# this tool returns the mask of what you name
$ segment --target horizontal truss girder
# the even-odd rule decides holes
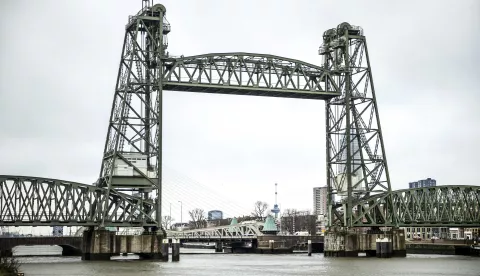
[[[217,53],[189,57],[169,58],[163,60],[163,90],[186,91],[222,94],[249,95],[294,98],[317,99],[328,99],[340,95],[337,85],[331,73],[321,67],[297,60],[270,55],[246,53]]]
[[[61,180],[22,176],[0,176],[0,226],[98,226],[102,219],[103,204],[106,199],[107,189],[94,186]],[[117,192],[110,194],[104,221],[106,226],[134,227],[139,226],[155,226],[153,202]],[[144,210],[152,210],[147,212]]]
[[[100,224],[102,214],[101,203],[106,194],[106,190],[95,186],[60,180],[34,177],[18,176],[0,176],[0,226],[96,226]],[[386,226],[480,227],[480,186],[438,186],[433,187],[402,190],[386,193],[355,201],[356,210],[352,212],[355,227]],[[111,194],[110,202],[105,220],[105,226],[133,227],[144,226],[155,226],[153,211],[147,214],[141,212],[141,209],[152,210],[153,203],[132,196],[119,193]],[[193,239],[215,239],[219,237],[237,239],[242,237],[251,238],[262,234],[260,230],[261,223],[217,227],[191,230],[180,232],[170,232],[174,237]],[[142,204],[147,208],[140,208]]]
[[[400,190],[385,193],[360,200],[354,201],[355,210],[352,213],[354,223],[353,227],[387,226],[398,227],[418,226],[443,227],[480,227],[480,186],[438,186],[434,187],[430,187]],[[343,214],[339,212],[340,218]]]
[[[260,230],[264,223],[253,223],[249,224],[242,224],[214,227],[181,231],[167,231],[167,237],[172,238],[187,240],[230,240],[251,239],[255,239],[259,236],[262,236],[263,234]]]

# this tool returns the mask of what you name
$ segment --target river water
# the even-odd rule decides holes
[[[211,250],[192,250],[182,249],[186,252],[209,252],[205,254],[182,254],[179,263],[138,260],[135,255],[113,257],[111,261],[81,261],[80,257],[18,257],[19,261],[22,263],[21,270],[26,276],[35,275],[108,275],[122,276],[127,275],[139,275],[143,276],[156,275],[195,275],[204,276],[224,275],[231,276],[250,275],[269,276],[292,275],[379,276],[428,276],[454,275],[467,276],[480,276],[480,257],[457,256],[425,255],[409,255],[405,258],[398,258],[384,259],[360,257],[356,258],[324,258],[322,254],[314,254],[309,258],[305,253],[282,255],[235,254],[210,254]]]

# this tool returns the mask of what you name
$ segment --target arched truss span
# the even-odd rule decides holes
[[[23,226],[96,226],[100,225],[104,203],[108,190],[99,187],[62,180],[23,176],[12,176],[0,175],[0,225]],[[152,201],[143,200],[126,194],[118,193],[110,193],[105,220],[105,226],[120,226],[124,227],[154,225],[154,210]]]
[[[318,66],[297,60],[271,55],[247,53],[213,53],[202,55],[183,57],[167,58],[163,60],[163,74],[162,85],[165,90],[204,92],[208,93],[265,96],[315,99],[328,99],[340,95],[339,89],[330,71]]]
[[[188,230],[182,231],[167,231],[167,236],[170,238],[181,239],[191,241],[224,240],[228,240],[255,239],[259,236],[261,236],[264,234],[260,231],[263,226],[263,223],[252,223],[248,224],[241,224],[221,226],[208,228]]]
[[[8,176],[2,175],[0,179],[0,226],[19,226],[62,226],[98,226],[101,222],[103,203],[107,194],[105,189],[90,185],[61,180],[23,176]],[[353,213],[355,226],[427,226],[450,227],[480,227],[480,186],[437,186],[395,191],[357,200],[355,202],[356,207]],[[135,227],[140,226],[155,226],[153,202],[121,193],[110,194],[105,226]],[[259,235],[259,225],[240,225],[191,230],[177,234],[183,237],[202,239],[220,236],[227,238],[238,235],[246,237]],[[341,215],[342,209],[340,204],[334,211]],[[152,210],[147,213],[141,210]]]
[[[356,202],[356,207],[353,213],[355,226],[398,226],[402,227],[415,226],[448,227],[480,227],[480,186],[452,186],[441,186],[399,190],[388,193],[379,194],[366,199],[361,199]]]

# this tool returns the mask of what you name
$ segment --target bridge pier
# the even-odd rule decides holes
[[[215,245],[215,252],[223,252],[223,242],[216,242]]]
[[[82,260],[110,260],[111,256],[119,255],[123,253],[133,253],[139,255],[141,259],[153,259],[157,260],[168,261],[168,250],[169,246],[168,239],[163,240],[163,235],[155,232],[150,232],[140,235],[117,235],[113,232],[107,230],[99,229],[97,230],[87,230],[83,232]]]
[[[115,233],[107,230],[92,230],[90,229],[83,232],[82,256],[82,260],[109,260],[114,250],[112,250]]]
[[[367,231],[367,233],[359,233],[355,231],[342,229],[335,229],[327,232],[325,235],[324,257],[357,257],[359,252],[365,252],[367,256],[392,257],[406,257],[405,236],[402,229],[392,229],[387,231],[371,230]],[[388,242],[388,244],[381,246],[391,248],[391,254],[384,255],[383,252],[377,252],[377,239]]]
[[[0,257],[13,257],[13,250],[11,249],[4,249],[0,250]]]
[[[176,239],[173,239],[172,246],[172,262],[176,262],[180,261],[180,241]],[[168,251],[167,253],[167,262],[168,260]]]

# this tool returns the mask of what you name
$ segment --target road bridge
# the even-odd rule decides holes
[[[12,256],[12,249],[17,246],[44,245],[57,245],[62,247],[62,256],[81,256],[82,250],[82,237],[68,236],[55,237],[53,236],[42,236],[38,237],[0,237],[0,255],[7,256]]]
[[[122,50],[99,176],[94,184],[90,185],[61,180],[20,176],[0,176],[0,226],[80,225],[91,227],[86,236],[91,244],[88,258],[98,255],[107,258],[109,245],[102,247],[107,251],[97,252],[94,246],[98,237],[107,243],[110,234],[103,229],[108,226],[142,227],[151,232],[150,243],[153,256],[158,256],[162,232],[162,146],[163,90],[323,100],[326,104],[326,155],[328,198],[328,226],[332,235],[326,237],[326,249],[330,250],[329,244],[341,255],[347,251],[355,253],[356,249],[345,249],[351,244],[355,245],[357,237],[350,231],[360,227],[385,227],[446,225],[451,226],[480,226],[480,192],[477,186],[449,186],[397,191],[392,191],[370,60],[363,28],[344,22],[324,32],[319,52],[323,62],[318,65],[279,56],[238,52],[175,57],[168,54],[168,35],[172,29],[166,18],[166,9],[162,4],[151,5],[142,0],[142,10],[127,19]],[[190,233],[200,238],[202,234]]]

